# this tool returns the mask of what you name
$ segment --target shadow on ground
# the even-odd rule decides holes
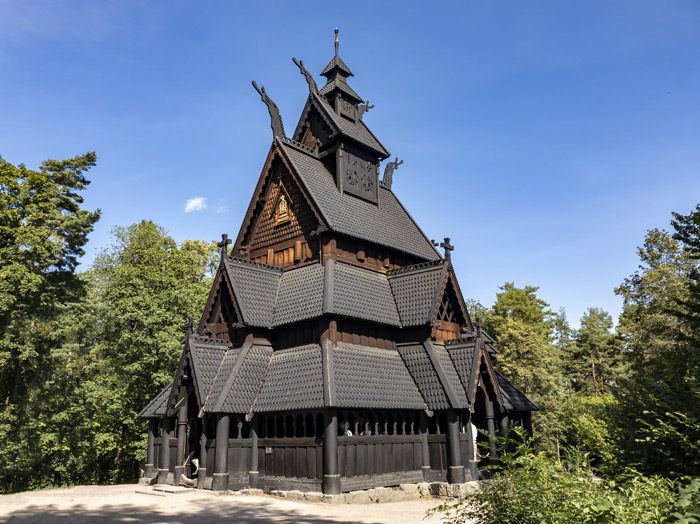
[[[244,505],[238,506],[234,503],[217,504],[218,500],[180,500],[172,502],[179,507],[176,515],[172,511],[162,512],[157,507],[149,508],[129,504],[117,505],[107,505],[99,509],[91,508],[81,505],[76,505],[68,509],[50,505],[32,505],[19,509],[9,517],[0,517],[0,522],[15,524],[85,524],[90,523],[143,524],[204,524],[209,522],[246,524],[253,523],[272,522],[286,524],[336,524],[340,522],[353,522],[349,505],[347,517],[351,520],[345,520],[343,516],[336,519],[311,516],[302,511],[291,509],[281,509],[265,503],[257,504],[253,507]],[[397,507],[396,517],[400,520],[400,511]],[[361,522],[374,522],[365,518]]]

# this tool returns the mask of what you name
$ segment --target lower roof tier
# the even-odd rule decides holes
[[[484,338],[465,339],[445,346],[428,341],[399,347],[398,351],[339,342],[334,347],[328,339],[321,344],[310,344],[279,350],[250,342],[235,346],[193,334],[188,336],[174,382],[164,390],[139,414],[143,417],[162,416],[175,407],[180,389],[186,377],[192,380],[192,391],[196,395],[200,413],[240,413],[245,414],[316,409],[331,407],[343,408],[424,410],[473,409],[479,387],[490,387],[503,411],[530,411],[538,409],[518,389],[493,370]]]

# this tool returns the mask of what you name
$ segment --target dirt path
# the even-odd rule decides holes
[[[25,524],[76,524],[99,523],[195,524],[224,523],[247,524],[269,522],[292,524],[332,524],[337,522],[419,524],[441,522],[439,517],[424,518],[426,511],[440,503],[435,500],[421,500],[392,503],[357,505],[316,504],[286,500],[270,496],[217,496],[210,493],[197,491],[164,497],[136,493],[135,490],[144,487],[135,485],[119,485],[115,486],[82,486],[69,488],[51,489],[0,496],[0,523]]]

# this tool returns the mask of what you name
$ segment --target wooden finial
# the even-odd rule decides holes
[[[335,55],[337,58],[338,54],[339,45],[338,34],[338,29],[336,26],[335,31]]]
[[[217,247],[221,247],[221,254],[224,258],[227,254],[227,246],[231,244],[232,240],[228,238],[228,234],[222,234],[222,239],[221,241],[217,243]]]
[[[398,157],[396,157],[395,161],[387,163],[385,169],[384,176],[382,182],[387,189],[391,189],[393,181],[393,173],[403,162],[403,160],[399,161]]]
[[[266,105],[271,118],[271,125],[273,132],[273,137],[285,138],[285,132],[281,116],[277,106],[266,93],[264,86],[259,87],[255,81],[252,81],[252,84],[261,97],[261,99]]]

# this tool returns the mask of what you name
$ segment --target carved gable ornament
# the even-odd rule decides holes
[[[291,211],[292,202],[287,191],[280,182],[277,198],[274,208],[274,221],[275,225],[281,225],[290,222],[292,215],[292,209]]]

